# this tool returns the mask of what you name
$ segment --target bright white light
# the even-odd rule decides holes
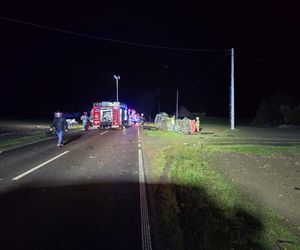
[[[116,80],[120,80],[120,76],[114,75],[114,77]]]

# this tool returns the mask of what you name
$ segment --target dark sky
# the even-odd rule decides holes
[[[238,117],[253,117],[259,101],[264,97],[277,93],[286,93],[299,99],[299,41],[300,20],[297,10],[297,5],[288,1],[274,1],[267,3],[221,1],[217,2],[209,1],[199,1],[195,4],[184,2],[178,3],[171,1],[156,5],[150,2],[142,5],[117,4],[109,6],[102,1],[93,2],[81,1],[83,3],[70,2],[60,3],[40,1],[32,2],[1,1],[0,16],[84,34],[130,42],[178,48],[211,49],[221,49],[217,52],[202,52],[159,49],[127,45],[63,33],[0,19],[1,38],[0,43],[0,67],[1,99],[0,115],[20,117],[50,117],[55,109],[67,111],[82,111],[91,106],[94,101],[114,100],[116,91],[113,74],[119,74],[121,78],[119,85],[119,99],[142,112],[157,111],[158,101],[162,111],[172,112],[175,108],[176,88],[180,91],[180,103],[192,111],[205,112],[209,115],[228,116],[229,110],[230,59],[223,50],[234,47],[237,55],[235,59],[236,109]],[[207,74],[220,60],[222,60],[211,73]]]

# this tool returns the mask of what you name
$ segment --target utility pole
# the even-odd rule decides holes
[[[231,51],[231,79],[230,96],[230,126],[231,130],[235,129],[235,113],[234,92],[234,48],[232,48]]]
[[[116,99],[118,103],[118,80],[120,80],[120,76],[118,75],[114,75],[114,77],[116,81]]]
[[[179,92],[177,88],[176,97],[176,121],[178,118],[178,98]]]

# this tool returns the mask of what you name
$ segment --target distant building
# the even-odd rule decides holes
[[[185,106],[181,105],[178,110],[178,117],[181,118],[187,117],[188,118],[191,114],[191,113]]]

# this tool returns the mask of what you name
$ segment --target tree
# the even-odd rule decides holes
[[[297,100],[287,95],[281,94],[277,94],[272,96],[268,100],[264,99],[259,103],[258,107],[254,121],[255,124],[267,126],[276,126],[282,124],[300,124],[300,105],[297,106]]]
[[[254,123],[258,125],[270,126],[273,125],[274,121],[276,118],[276,112],[274,109],[274,108],[267,100],[263,99],[259,104],[256,114],[256,119],[255,117]]]

